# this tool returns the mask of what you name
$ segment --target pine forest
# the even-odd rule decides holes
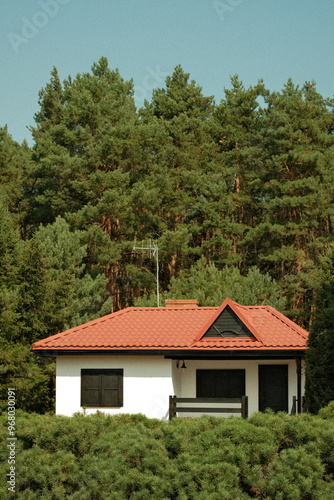
[[[166,298],[198,298],[200,305],[220,305],[226,296],[245,305],[270,304],[307,329],[320,322],[319,312],[333,298],[334,268],[333,263],[334,127],[333,100],[317,93],[315,81],[300,85],[288,80],[281,91],[269,91],[262,80],[247,88],[237,76],[231,77],[230,84],[217,99],[204,95],[201,87],[179,66],[139,109],[135,107],[133,82],[124,80],[117,69],[110,69],[107,59],[103,57],[87,72],[61,81],[56,68],[52,68],[50,80],[39,93],[35,124],[31,129],[33,144],[15,142],[5,124],[0,128],[0,315],[1,367],[4,385],[16,377],[21,409],[43,412],[52,408],[53,395],[50,385],[55,365],[34,358],[29,350],[32,342],[92,319],[129,306],[155,306],[157,302],[157,253],[137,249],[151,246],[159,250],[158,288],[161,306]]]

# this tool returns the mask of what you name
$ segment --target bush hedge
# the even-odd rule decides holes
[[[29,414],[18,411],[16,417],[15,493],[8,492],[8,425],[6,412],[1,417],[2,434],[0,456],[0,471],[1,477],[0,498],[60,500],[67,498],[79,499],[145,500],[153,498],[157,500],[240,500],[249,498],[287,500],[326,500],[334,497],[334,405],[332,404],[317,416],[307,414],[292,416],[282,413],[257,413],[246,421],[236,417],[223,419],[209,416],[198,418],[177,418],[168,423],[138,415],[107,416],[100,413],[90,416],[76,415],[71,418],[61,416]]]

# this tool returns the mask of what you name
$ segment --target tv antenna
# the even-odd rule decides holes
[[[157,303],[157,307],[160,307],[159,292],[159,249],[157,243],[149,239],[145,247],[143,242],[141,246],[133,246],[133,250],[135,251],[137,250],[146,251],[149,253],[149,257],[150,259],[154,258],[156,261],[156,287]]]

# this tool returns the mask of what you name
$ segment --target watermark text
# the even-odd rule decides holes
[[[135,96],[135,102],[138,107],[143,104],[144,100],[148,100],[153,90],[158,87],[163,87],[166,78],[169,74],[161,70],[159,65],[156,65],[155,68],[148,66],[146,68],[146,73],[142,81],[142,84],[137,86],[137,85],[134,86]]]
[[[16,478],[16,442],[17,438],[15,436],[16,422],[15,418],[16,412],[16,406],[15,388],[8,388],[8,405],[7,409],[8,417],[8,422],[7,453],[7,461],[9,469],[7,476],[8,491],[15,492]]]
[[[18,53],[22,44],[25,45],[39,33],[40,29],[44,28],[48,24],[50,19],[55,17],[58,13],[61,7],[62,6],[67,4],[72,0],[38,0],[37,3],[40,8],[29,18],[24,15],[21,19],[22,25],[19,33],[10,32],[6,35],[15,53]]]
[[[244,0],[214,0],[213,5],[213,6],[221,21],[224,21],[225,19],[226,14],[228,14],[234,11],[236,7],[240,5],[243,1]]]

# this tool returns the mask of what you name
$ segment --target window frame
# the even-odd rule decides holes
[[[104,368],[83,368],[81,371],[81,407],[88,408],[119,408],[123,406],[123,386],[124,370],[121,368],[102,369]],[[87,393],[90,389],[93,391],[97,391],[97,397],[90,401],[87,397]],[[116,400],[111,404],[108,400],[108,390],[110,395],[111,390],[112,391],[117,394]],[[94,387],[93,379],[89,380],[90,377],[98,377],[95,380],[96,386]],[[110,387],[110,381],[112,384],[117,387]],[[91,387],[89,387],[89,383],[92,383]],[[112,380],[115,376],[116,378]]]

